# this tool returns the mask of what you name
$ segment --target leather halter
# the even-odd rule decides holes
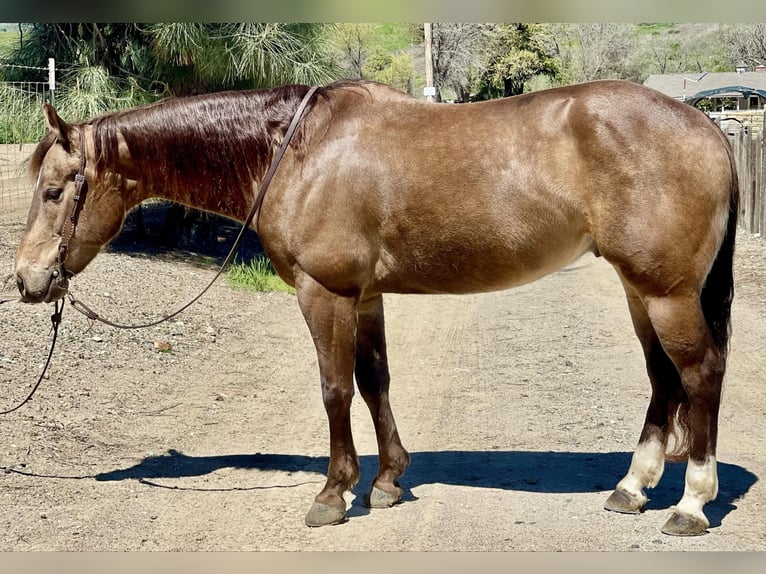
[[[85,177],[86,157],[84,129],[78,126],[80,149],[80,164],[78,173],[75,176],[75,192],[72,209],[70,213],[63,223],[61,234],[61,242],[59,246],[58,257],[53,272],[54,278],[62,280],[66,278],[67,273],[64,266],[69,247],[69,243],[73,237],[74,233],[80,213],[84,204],[87,191],[87,182]]]

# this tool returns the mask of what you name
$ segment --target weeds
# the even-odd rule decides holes
[[[295,290],[284,282],[277,274],[270,260],[266,257],[261,256],[253,259],[248,263],[234,261],[227,273],[230,283],[236,288],[250,290],[260,292],[281,292],[294,294]]]

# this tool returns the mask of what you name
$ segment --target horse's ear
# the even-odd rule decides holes
[[[54,132],[56,134],[57,138],[65,147],[68,146],[70,139],[71,127],[59,117],[54,107],[46,102],[43,109],[47,125],[50,131]]]

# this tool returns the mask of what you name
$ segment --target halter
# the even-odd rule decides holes
[[[86,159],[84,130],[80,125],[78,129],[80,144],[80,164],[78,173],[75,176],[75,192],[72,210],[64,222],[61,233],[61,242],[59,246],[58,257],[54,267],[53,277],[57,279],[60,277],[66,279],[67,273],[64,266],[69,247],[69,243],[73,236],[78,220],[80,212],[84,204],[87,191],[87,182],[85,176]]]

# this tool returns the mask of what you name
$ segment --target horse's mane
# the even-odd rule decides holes
[[[262,177],[301,100],[310,87],[303,85],[290,85],[277,88],[220,92],[187,97],[172,97],[153,103],[102,115],[81,123],[93,127],[96,156],[96,170],[99,177],[117,171],[121,141],[126,145],[130,153],[133,170],[156,189],[173,190],[173,195],[181,199],[194,197],[198,194],[220,194],[221,198],[252,189],[253,183]],[[29,160],[29,172],[36,175],[48,150],[55,142],[55,135],[50,131],[39,143]],[[342,87],[363,86],[364,82],[341,81],[319,88],[316,95],[327,99],[330,92]],[[298,129],[291,145],[301,155],[304,130]],[[315,98],[306,109],[307,116],[316,102]]]
[[[124,141],[130,153],[133,170],[156,189],[174,190],[173,194],[181,200],[200,194],[219,193],[223,196],[252,189],[253,181],[259,180],[267,168],[274,150],[287,127],[299,102],[309,88],[305,86],[288,86],[276,89],[213,93],[196,96],[172,98],[155,103],[98,117],[92,121],[96,152],[96,170],[100,175],[114,170],[118,162],[120,138]]]

